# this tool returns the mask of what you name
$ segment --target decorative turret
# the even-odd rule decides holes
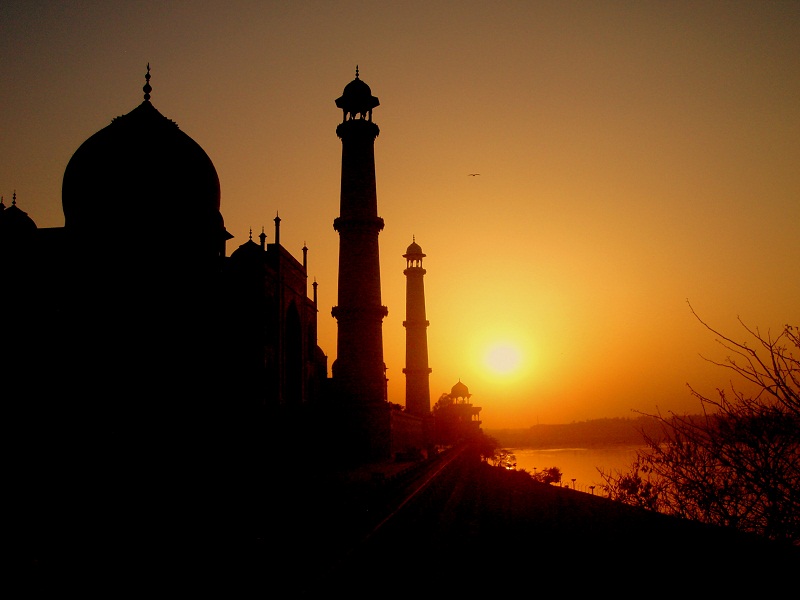
[[[358,65],[356,68],[355,79],[345,86],[342,96],[336,100],[336,106],[342,109],[343,113],[343,122],[351,119],[360,118],[372,122],[372,110],[380,104],[378,98],[372,95],[370,87],[359,78]]]
[[[468,401],[472,395],[469,392],[468,387],[459,379],[457,383],[451,388],[451,392],[450,394],[451,398],[454,402],[461,401]]]

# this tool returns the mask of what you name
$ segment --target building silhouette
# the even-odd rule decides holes
[[[338,326],[337,357],[328,375],[328,358],[317,342],[317,285],[308,297],[309,248],[303,247],[300,261],[280,243],[282,222],[276,212],[271,230],[264,228],[227,252],[233,238],[224,225],[218,173],[207,152],[153,105],[148,64],[141,103],[80,143],[65,168],[62,187],[63,227],[38,227],[15,190],[10,206],[0,200],[0,279],[6,318],[0,349],[3,357],[2,392],[12,430],[8,442],[14,453],[9,472],[10,505],[30,554],[68,556],[75,538],[96,549],[127,540],[114,561],[139,560],[133,554],[152,537],[166,554],[171,544],[196,552],[247,527],[245,521],[263,513],[265,501],[288,493],[301,476],[297,464],[342,469],[378,462],[419,459],[429,454],[437,442],[430,409],[421,248],[413,244],[408,248],[407,375],[411,390],[405,407],[388,401],[381,325],[388,309],[381,302],[378,237],[384,222],[377,214],[374,143],[379,130],[370,118],[379,101],[357,74],[336,101],[344,116],[336,131],[342,141],[341,211],[333,224],[340,237],[338,304],[330,311]]]
[[[339,420],[336,429],[346,440],[346,453],[365,460],[376,460],[400,456],[422,456],[432,444],[429,401],[427,410],[418,402],[412,406],[407,403],[405,412],[387,401],[386,366],[383,357],[382,323],[389,311],[381,303],[381,281],[378,237],[385,224],[377,210],[374,142],[380,130],[372,120],[372,111],[380,104],[368,85],[361,80],[356,66],[355,78],[346,85],[336,104],[342,111],[342,121],[335,130],[342,143],[340,213],[333,223],[339,234],[338,304],[331,311],[337,322],[337,357],[332,366],[331,396],[335,398]],[[425,353],[422,359],[427,364],[427,344],[417,349]]]
[[[339,234],[338,303],[331,311],[337,322],[337,357],[332,367],[332,376],[337,394],[341,401],[359,407],[379,404],[387,401],[386,368],[383,357],[382,321],[389,311],[382,304],[378,236],[384,225],[383,219],[378,217],[374,149],[374,142],[379,133],[379,128],[372,120],[372,109],[380,104],[378,98],[372,95],[370,87],[360,79],[357,68],[355,79],[346,85],[342,94],[335,102],[342,109],[343,119],[335,130],[342,143],[340,212],[334,223],[334,228]]]
[[[480,427],[481,423],[480,416],[481,407],[473,405],[471,401],[472,395],[466,385],[460,379],[452,387],[449,394],[442,394],[433,409],[434,421],[434,429],[433,438],[440,444],[453,444],[459,441],[473,438],[481,433]]]
[[[406,408],[408,412],[421,417],[428,417],[431,410],[429,376],[432,371],[428,364],[427,329],[429,325],[426,315],[424,285],[424,276],[426,272],[422,265],[422,259],[426,256],[413,238],[404,255],[407,264],[404,274],[406,278],[406,320],[402,323],[406,330],[406,365],[402,372],[406,375]]]
[[[182,418],[204,409],[220,410],[237,396],[252,409],[267,407],[277,410],[318,401],[327,375],[326,358],[317,344],[317,307],[307,292],[307,247],[300,263],[280,243],[280,218],[275,217],[274,242],[267,244],[263,228],[259,244],[249,239],[227,257],[226,244],[230,239],[220,209],[220,185],[215,167],[203,148],[151,104],[148,66],[143,103],[85,140],[68,161],[61,187],[65,226],[45,229],[6,210],[0,216],[6,273],[13,269],[9,291],[28,328],[42,322],[42,338],[27,348],[32,331],[23,329],[5,343],[11,355],[21,347],[29,351],[26,362],[39,373],[55,372],[58,391],[75,389],[82,398],[108,405],[128,401],[137,407],[157,400],[160,410]],[[22,380],[20,394],[34,393]],[[12,233],[10,215],[17,223]]]
[[[62,184],[63,227],[40,228],[19,206],[16,192],[11,206],[0,209],[0,273],[3,300],[11,316],[0,345],[4,357],[2,391],[13,431],[8,440],[15,453],[10,469],[11,502],[26,543],[62,556],[69,550],[58,546],[82,539],[97,549],[114,539],[131,539],[131,549],[151,533],[165,544],[196,542],[198,518],[208,525],[203,535],[208,540],[256,511],[255,502],[264,497],[265,475],[283,444],[312,442],[322,427],[303,426],[313,408],[328,401],[327,357],[317,344],[317,307],[307,288],[307,247],[300,262],[280,244],[280,217],[274,219],[274,242],[268,243],[263,229],[256,243],[251,237],[227,256],[226,244],[231,240],[220,210],[220,179],[204,149],[152,105],[149,66],[142,103],[81,143],[66,166]]]
[[[67,162],[62,183],[63,227],[40,228],[20,207],[16,192],[10,206],[0,206],[0,245],[4,303],[14,311],[0,345],[6,359],[5,396],[18,413],[19,431],[35,449],[30,458],[37,465],[59,471],[52,459],[55,448],[90,456],[101,447],[104,462],[134,469],[149,463],[146,473],[164,471],[179,447],[199,465],[209,453],[233,471],[259,468],[254,456],[289,444],[333,447],[332,460],[371,461],[418,453],[432,446],[431,432],[423,423],[430,415],[427,375],[427,348],[424,331],[412,316],[406,370],[417,389],[406,408],[388,401],[381,326],[388,309],[382,305],[378,237],[384,223],[377,213],[374,143],[379,131],[371,116],[379,102],[357,72],[335,103],[344,115],[336,130],[342,142],[340,213],[333,223],[340,239],[337,305],[330,311],[338,326],[337,355],[329,378],[327,357],[317,342],[317,290],[308,298],[308,247],[299,261],[280,243],[281,219],[276,213],[272,232],[262,230],[227,253],[233,237],[224,226],[218,173],[207,152],[153,105],[148,64],[141,103],[86,139]],[[413,271],[408,285],[420,288],[408,310],[425,318],[421,272]]]

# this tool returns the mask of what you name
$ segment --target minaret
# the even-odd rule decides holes
[[[386,368],[383,357],[382,322],[388,311],[381,303],[381,291],[378,237],[385,223],[377,214],[377,201],[374,150],[374,142],[379,133],[379,127],[372,122],[372,109],[380,104],[378,98],[372,95],[369,85],[360,80],[357,67],[355,79],[345,86],[342,96],[336,100],[336,105],[343,110],[343,120],[335,130],[342,143],[342,158],[340,204],[340,216],[334,220],[334,229],[339,232],[338,303],[331,311],[338,324],[337,357],[332,366],[332,378],[342,401],[359,405],[369,405],[383,402],[387,399]]]
[[[403,256],[407,262],[407,268],[403,271],[407,278],[406,293],[406,320],[402,323],[406,330],[406,366],[403,370],[406,376],[406,412],[422,417],[428,417],[430,413],[430,400],[429,377],[431,370],[428,366],[427,329],[429,322],[426,318],[426,314],[423,278],[427,271],[422,267],[422,259],[426,256],[413,237],[412,242]]]

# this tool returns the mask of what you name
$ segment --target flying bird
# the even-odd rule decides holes
[[[479,173],[469,173],[468,176],[478,176],[481,174]]]

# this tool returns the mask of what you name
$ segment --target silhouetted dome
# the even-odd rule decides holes
[[[421,247],[414,241],[411,242],[413,243],[409,245],[406,252],[403,256],[408,259],[421,258],[426,256],[423,252]]]
[[[369,85],[364,82],[356,75],[356,78],[346,85],[343,91],[342,97],[344,101],[351,100],[361,100],[372,99],[371,89]],[[376,104],[372,106],[378,106]]]
[[[255,260],[264,262],[264,251],[262,247],[251,239],[248,240],[248,241],[238,247],[231,255],[231,259],[234,261],[247,261],[247,262]]]
[[[4,238],[18,238],[29,234],[37,229],[36,224],[30,216],[16,205],[16,193],[11,206],[6,208],[4,204],[0,201],[0,231],[0,235]]]
[[[365,83],[359,79],[358,68],[356,68],[356,78],[345,86],[342,96],[336,100],[336,106],[344,110],[345,112],[366,114],[380,104],[378,98],[372,95],[370,87]]]
[[[139,241],[149,235],[148,244],[163,244],[166,236],[188,236],[197,241],[226,237],[220,212],[220,182],[214,165],[204,150],[174,122],[163,116],[150,102],[148,83],[144,101],[130,113],[112,120],[111,124],[89,137],[72,156],[65,170],[62,188],[62,200],[66,228],[96,235],[103,233],[134,234],[123,242],[127,244]]]
[[[460,380],[452,387],[451,392],[451,398],[469,398],[470,396],[467,386],[460,381]]]

